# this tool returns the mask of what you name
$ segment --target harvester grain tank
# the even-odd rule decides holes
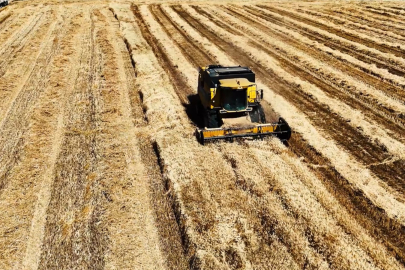
[[[288,140],[291,135],[291,129],[288,124],[283,118],[279,118],[277,123],[266,123],[266,117],[260,102],[263,97],[263,90],[258,90],[255,81],[255,74],[249,67],[233,66],[210,65],[205,67],[201,67],[199,71],[198,86],[198,94],[201,102],[198,114],[204,121],[204,128],[196,131],[199,139],[203,144],[208,141],[223,139],[231,139],[239,137],[245,137],[262,138],[266,136],[275,136],[284,141]],[[225,125],[223,123],[233,119],[244,119],[249,121],[238,125]]]

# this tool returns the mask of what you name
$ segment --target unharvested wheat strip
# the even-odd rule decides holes
[[[106,55],[105,69],[106,83],[112,89],[102,93],[101,98],[104,104],[104,110],[113,112],[117,108],[117,112],[103,114],[107,123],[104,129],[105,136],[101,140],[106,152],[107,156],[115,153],[124,154],[125,158],[120,160],[109,158],[103,162],[110,168],[106,175],[117,183],[107,183],[114,202],[105,208],[109,214],[108,221],[110,232],[111,250],[107,256],[106,269],[127,269],[131,268],[156,269],[168,269],[160,244],[157,226],[160,226],[155,222],[151,194],[149,187],[150,181],[139,151],[140,145],[138,137],[141,137],[133,125],[129,92],[135,90],[128,87],[124,68],[125,66],[122,53],[125,46],[122,39],[118,40],[118,34],[109,21],[106,27],[108,39],[105,43],[104,53],[111,51],[111,55]],[[133,183],[130,187],[120,190],[114,186],[122,185],[129,180]],[[120,6],[113,6],[116,10]],[[110,149],[115,143],[116,147]],[[125,168],[123,173],[121,167]]]
[[[311,21],[317,24],[322,28],[328,28],[330,33],[331,32],[338,36],[340,32],[341,35],[348,35],[355,38],[360,43],[366,42],[364,44],[373,43],[377,45],[383,46],[384,50],[387,50],[391,48],[396,51],[400,47],[402,43],[392,43],[385,40],[381,43],[381,39],[375,38],[371,36],[360,33],[357,31],[351,30],[347,28],[343,29],[331,22],[320,19],[308,14],[304,13],[299,13],[293,9],[288,10],[282,7],[277,7],[277,10],[284,12],[288,12],[288,14]],[[369,47],[375,45],[365,45]],[[397,52],[402,52],[401,50]]]
[[[49,75],[49,79],[52,86],[45,87],[44,93],[39,103],[29,118],[30,122],[30,127],[24,138],[26,145],[23,150],[24,155],[21,161],[10,173],[10,182],[6,190],[3,191],[0,202],[1,216],[5,229],[10,228],[17,228],[14,234],[10,235],[6,241],[2,239],[1,247],[5,244],[16,248],[12,256],[8,256],[0,262],[1,265],[8,265],[7,269],[23,269],[22,263],[27,244],[28,248],[33,248],[31,244],[33,240],[31,235],[29,238],[30,222],[33,216],[33,223],[38,218],[45,218],[36,215],[39,211],[34,211],[36,196],[40,189],[41,184],[46,181],[44,172],[48,166],[52,166],[52,152],[54,140],[58,140],[59,132],[53,128],[58,124],[58,92],[54,86],[59,80],[62,84],[61,72],[52,69]],[[64,57],[61,52],[53,61],[54,63]],[[69,28],[60,23],[59,30],[63,31]],[[49,36],[48,39],[54,38],[58,36]],[[14,218],[18,212],[19,219]],[[42,229],[40,225],[36,234]],[[70,52],[70,48],[63,52]],[[1,248],[6,252],[8,248]],[[62,34],[59,39],[65,36]],[[58,21],[62,21],[61,16]]]
[[[263,12],[271,15],[279,19],[279,20],[294,24],[303,29],[308,29],[312,31],[316,32],[325,37],[332,40],[340,42],[349,46],[351,46],[359,50],[367,51],[386,61],[390,62],[398,63],[401,67],[405,67],[405,59],[395,56],[394,54],[382,52],[373,48],[368,47],[360,43],[357,43],[340,37],[334,34],[301,22],[294,20],[271,11],[261,7],[254,7]]]
[[[265,100],[269,102],[277,113],[284,116],[295,130],[302,134],[309,144],[313,146],[316,150],[329,159],[336,168],[338,172],[356,187],[364,191],[367,197],[378,206],[383,208],[391,218],[395,219],[405,225],[405,205],[397,200],[393,195],[384,188],[380,180],[371,175],[370,171],[356,161],[347,153],[339,149],[334,142],[327,139],[316,130],[309,122],[304,115],[282,97],[276,94],[266,85],[263,89],[269,94],[265,95]],[[192,9],[186,6],[182,6],[186,11],[195,18],[199,20],[209,28],[219,32],[220,30]],[[239,41],[235,40],[236,44]],[[262,82],[258,81],[259,85]]]
[[[162,6],[162,8],[169,17],[186,32],[188,36],[196,42],[200,43],[204,49],[210,56],[218,61],[222,65],[237,65],[234,61],[227,57],[218,58],[218,55],[221,55],[221,51],[206,38],[201,35],[189,25],[175,13],[171,7],[166,6]]]
[[[346,119],[349,120],[351,125],[356,128],[360,126],[365,134],[371,138],[381,140],[386,145],[390,152],[400,158],[405,158],[405,145],[389,136],[379,125],[367,120],[360,111],[354,109],[342,102],[336,99],[330,97],[317,87],[290,74],[284,71],[274,59],[249,46],[246,46],[244,41],[240,42],[235,41],[235,44],[242,48],[247,48],[244,50],[252,54],[252,58],[257,61],[260,61],[263,65],[276,71],[282,78],[291,83],[300,85],[305,92],[312,95],[317,98],[318,101],[327,105],[334,111]],[[346,76],[337,70],[325,67],[318,61],[302,52],[299,52],[287,44],[279,42],[276,39],[263,37],[261,38],[273,46],[284,50],[291,55],[295,55],[298,59],[303,58],[304,63],[314,65],[317,67],[321,66],[324,69],[328,70],[330,74],[341,75],[340,79],[343,80],[352,81]],[[217,13],[219,17],[225,18],[235,24],[241,25],[240,21],[233,18],[224,12],[218,11]],[[252,40],[257,40],[257,36],[261,36],[261,33],[249,27],[244,27],[246,33],[251,33]],[[352,84],[363,91],[372,92],[374,89],[365,86],[358,82],[352,82]],[[398,101],[398,111],[405,111],[405,106],[400,106]],[[217,12],[211,10],[212,14]]]
[[[383,30],[363,24],[358,23],[347,19],[329,14],[326,14],[308,9],[303,10],[300,8],[297,12],[303,11],[307,14],[311,15],[313,20],[314,19],[322,18],[323,22],[326,20],[334,22],[334,28],[339,24],[349,28],[353,31],[357,31],[362,33],[362,35],[371,36],[376,39],[383,40],[387,40],[392,43],[396,42],[403,45],[405,44],[405,38],[402,36],[390,31]]]
[[[167,51],[169,50],[173,51],[171,59],[174,62],[179,62],[183,63],[184,69],[179,69],[183,71],[191,70],[195,70],[191,63],[186,59],[179,48],[175,44],[173,40],[165,34],[157,21],[149,19],[145,19],[148,23],[152,32],[161,42],[162,47]],[[196,86],[197,84],[197,76],[188,72],[182,72],[182,75],[185,76],[185,80],[191,82]],[[153,17],[148,10],[148,14],[145,14],[146,18]]]

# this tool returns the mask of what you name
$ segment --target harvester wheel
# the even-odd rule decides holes
[[[266,123],[266,121],[264,111],[261,105],[260,104],[253,108],[253,109],[251,113],[250,114],[251,121],[254,123]]]
[[[216,111],[206,111],[204,115],[204,119],[205,127],[210,128],[218,128],[220,125],[220,120]]]

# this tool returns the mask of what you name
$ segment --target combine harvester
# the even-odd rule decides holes
[[[203,144],[208,141],[223,139],[232,140],[235,138],[262,138],[266,136],[275,136],[284,141],[288,140],[291,135],[291,129],[286,121],[280,117],[276,123],[266,123],[266,117],[260,102],[263,98],[263,90],[258,91],[255,81],[255,74],[250,68],[238,66],[232,67],[227,67],[219,65],[208,65],[210,66],[200,68],[198,82],[198,93],[201,103],[197,114],[204,119],[204,128],[196,131],[199,141]]]

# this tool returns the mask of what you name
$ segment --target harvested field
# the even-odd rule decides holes
[[[36,1],[14,1],[0,12],[0,269],[401,269],[405,268],[405,6],[396,2],[239,2],[223,1],[209,2],[123,1],[112,3],[105,1]],[[285,118],[293,130],[292,138],[284,144],[275,138],[254,141],[241,139],[234,142],[217,142],[203,146],[197,142],[193,131],[203,123],[195,111],[198,67],[210,64],[251,66],[264,93],[263,105],[268,119]]]

